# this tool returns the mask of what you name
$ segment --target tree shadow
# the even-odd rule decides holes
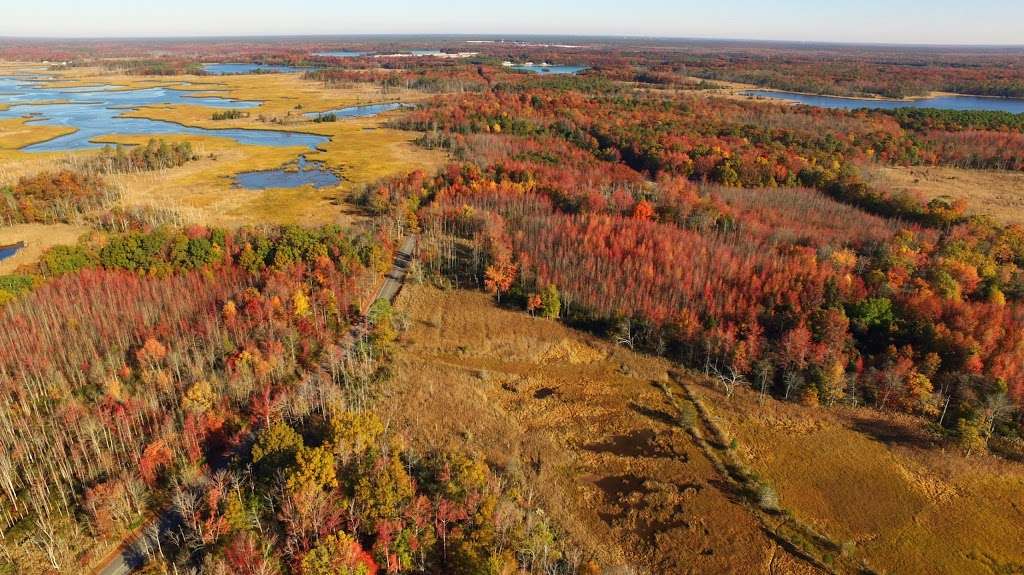
[[[673,416],[663,411],[630,402],[629,406],[631,410],[639,414],[664,424],[669,425],[673,425],[676,423]]]
[[[868,416],[855,416],[850,419],[853,429],[889,446],[897,445],[924,448],[928,448],[934,446],[934,441],[921,433],[920,431],[901,423]]]

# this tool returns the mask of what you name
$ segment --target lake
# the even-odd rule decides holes
[[[320,112],[307,113],[306,116],[312,118],[333,114],[338,118],[371,117],[383,113],[403,108],[409,106],[405,104],[392,102],[388,103],[355,106]]]
[[[554,65],[548,66],[534,65],[530,66],[522,65],[510,66],[514,70],[525,71],[543,75],[548,74],[576,74],[588,68],[584,66]]]
[[[348,58],[362,57],[367,55],[370,53],[357,51],[343,51],[330,51],[313,53],[313,56],[325,57]]]
[[[300,156],[295,165],[289,165],[273,170],[246,172],[238,174],[235,179],[237,186],[252,190],[259,190],[285,188],[295,188],[310,185],[317,189],[337,186],[341,180],[337,175],[325,168],[323,162],[307,161],[305,156]]]
[[[213,75],[232,75],[262,73],[293,73],[306,71],[308,68],[284,65],[274,65],[243,63],[208,63],[202,65],[204,72]]]
[[[208,129],[189,127],[166,121],[121,117],[123,113],[143,106],[156,105],[189,104],[231,109],[253,109],[261,104],[256,101],[245,101],[213,96],[197,96],[191,91],[164,87],[129,90],[117,90],[112,86],[101,86],[66,88],[50,88],[36,82],[6,79],[0,92],[0,104],[9,104],[10,108],[0,111],[0,118],[31,117],[30,125],[61,125],[76,128],[76,132],[22,148],[30,152],[69,151],[100,147],[99,138],[115,134],[136,135],[188,134],[224,137],[232,139],[239,143],[280,147],[299,146],[313,149],[329,140],[327,136],[272,130],[222,129]]]
[[[944,96],[913,100],[864,99],[802,94],[790,92],[763,90],[744,91],[744,95],[790,101],[817,107],[837,109],[860,109],[864,108],[877,109],[926,108],[949,110],[967,110],[1000,111],[1020,114],[1024,112],[1024,99],[994,98],[962,95]]]

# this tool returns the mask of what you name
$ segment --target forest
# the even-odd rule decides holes
[[[535,41],[479,42],[470,45],[476,55],[467,62],[472,65],[498,66],[502,61],[554,61],[585,62],[604,77],[616,80],[687,89],[711,89],[718,82],[735,82],[782,90],[842,96],[900,98],[925,96],[935,91],[997,97],[1024,97],[1024,70],[1018,50],[1012,47],[905,47],[901,48],[829,44],[747,43],[736,41],[596,38],[580,45],[560,46]],[[475,71],[456,61],[434,58],[395,58],[383,57],[412,49],[423,49],[423,42],[413,39],[382,39],[354,38],[325,43],[303,38],[280,38],[256,40],[207,38],[188,40],[155,40],[147,43],[88,40],[47,41],[17,40],[0,45],[0,57],[10,60],[45,60],[71,66],[102,65],[113,71],[136,75],[202,74],[201,63],[213,61],[242,62],[316,67],[331,75],[372,72],[377,74],[398,69],[421,69],[423,82],[452,84],[439,73],[446,68],[453,75]],[[463,38],[433,38],[429,43],[441,51],[464,52],[468,48]],[[357,57],[338,58],[323,54],[335,49],[362,53]]]
[[[930,163],[968,168],[1019,169],[1018,130],[979,130],[974,114],[943,114],[941,128],[880,113],[827,111],[687,96],[636,95],[595,90],[582,81],[577,89],[551,89],[512,80],[483,93],[441,98],[397,121],[425,132],[424,145],[446,147],[460,160],[437,177],[395,181],[367,193],[364,202],[419,227],[442,246],[448,233],[469,244],[474,255],[466,262],[479,285],[527,307],[535,294],[555,286],[565,321],[589,327],[629,346],[668,355],[717,378],[728,388],[745,383],[782,399],[817,405],[851,402],[917,414],[971,451],[993,445],[1019,450],[1024,382],[1021,378],[1022,229],[967,216],[961,203],[949,199],[928,201],[872,186],[860,176],[865,165]],[[970,141],[1011,142],[982,152]],[[437,261],[436,271],[456,269],[459,261]],[[437,248],[438,258],[457,259],[459,251]]]
[[[444,165],[324,194],[356,215],[344,225],[201,226],[169,207],[126,208],[117,176],[151,177],[216,158],[187,142],[103,147],[5,181],[0,188],[0,227],[78,225],[89,229],[76,243],[50,247],[0,282],[0,574],[84,572],[153,515],[174,517],[146,572],[275,574],[482,573],[597,574],[605,567],[580,552],[518,470],[499,467],[479,453],[424,443],[399,431],[380,413],[411,319],[376,293],[406,237],[418,240],[408,280],[446,290],[471,289],[500,309],[566,325],[710,382],[728,399],[745,390],[770,403],[821,413],[849,406],[905,421],[946,453],[1024,462],[1024,228],[972,214],[962,197],[932,197],[889,186],[876,176],[878,169],[946,169],[1003,174],[1024,172],[1024,114],[923,110],[827,110],[744,98],[729,82],[835,95],[903,97],[943,91],[993,96],[1024,96],[1021,55],[1003,51],[810,46],[715,44],[620,40],[563,48],[520,42],[474,44],[472,58],[389,56],[423,44],[410,41],[196,40],[150,42],[23,41],[0,44],[0,58],[57,62],[52,71],[99,68],[138,81],[199,81],[202,63],[215,60],[308,66],[293,79],[304,90],[373,86],[383,99],[401,90],[416,94],[416,102],[364,129],[416,132],[414,146],[446,154]],[[578,75],[536,75],[511,69],[505,62],[546,61],[589,66]],[[300,120],[311,130],[349,121],[325,113]],[[202,120],[244,120],[250,112],[202,110]],[[770,517],[783,518],[773,491],[757,493]],[[436,39],[431,46],[450,52],[467,50],[458,39]],[[351,59],[322,55],[328,48],[368,52]],[[698,402],[687,399],[690,410],[675,419],[697,420]],[[484,385],[488,370],[466,368]]]
[[[499,487],[487,466],[457,453],[412,453],[372,415],[343,409],[363,403],[374,381],[386,375],[386,360],[395,337],[393,312],[386,303],[360,311],[373,278],[389,261],[386,236],[344,234],[339,228],[224,231],[193,226],[183,230],[161,228],[95,237],[83,245],[48,251],[33,276],[5,276],[12,291],[4,311],[3,357],[2,516],[6,567],[34,564],[69,572],[94,560],[89,542],[120,536],[148,510],[173,507],[182,521],[166,550],[168,564],[245,572],[355,573],[444,571],[477,572],[519,562],[536,573],[559,567],[547,522]]]

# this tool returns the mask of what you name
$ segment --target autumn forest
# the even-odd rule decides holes
[[[916,108],[876,109],[872,101],[936,95],[1024,98],[1024,54],[1020,50],[599,40],[575,43],[428,38],[105,41],[0,41],[1,75],[46,87],[111,85],[142,91],[192,84],[252,110],[201,102],[134,106],[124,115],[198,130],[119,137],[116,129],[79,150],[31,151],[59,134],[31,134],[54,126],[0,115],[0,456],[0,573],[233,573],[253,575],[770,572],[805,573],[1020,573],[1024,465],[1024,219],[1015,222],[1024,188],[1024,112]],[[892,548],[904,545],[859,515],[851,492],[879,485],[889,464],[900,468],[925,513],[992,495],[988,535],[938,518],[919,548],[948,546],[963,564],[931,555],[903,563]],[[528,449],[542,435],[529,402],[568,401],[557,384],[522,393],[554,361],[603,398],[615,398],[618,378],[632,379],[662,399],[655,410],[626,395],[599,408],[649,426],[639,436],[615,432],[596,415],[579,431],[591,440],[551,439],[568,461]],[[702,562],[729,556],[728,535],[711,527],[716,508],[700,498],[713,491],[764,534],[780,571]],[[417,315],[424,302],[446,297],[487,304],[475,319],[487,325],[477,344],[449,344],[441,315]],[[518,345],[490,343],[514,320],[523,346],[565,329],[568,352],[513,361]],[[707,461],[711,480],[641,479],[637,469],[669,457]],[[302,176],[310,164],[334,174],[340,184],[239,188],[238,173]],[[860,109],[830,109],[750,96],[753,88],[864,99]],[[228,132],[250,129],[321,136],[311,149],[231,142]],[[582,468],[603,438],[634,465],[608,483]],[[857,487],[817,453],[837,448],[839,436],[865,448],[847,461],[865,473]],[[790,474],[804,460],[833,485],[820,506]],[[491,418],[528,437],[515,449],[465,422]],[[436,402],[430,424],[413,424],[405,400],[427,389]],[[470,412],[445,413],[463,376],[477,387]],[[252,64],[252,69],[216,76],[209,62]],[[376,117],[349,111],[377,103],[396,104]],[[682,543],[702,528],[707,544],[691,553]],[[803,438],[792,453],[771,447],[793,433]],[[978,199],[988,186],[1008,202],[994,207]],[[603,491],[621,514],[594,511]],[[617,368],[593,375],[598,358],[615,358]],[[424,356],[445,373],[417,367]],[[593,397],[572,409],[598,409]],[[221,193],[248,203],[220,204]]]

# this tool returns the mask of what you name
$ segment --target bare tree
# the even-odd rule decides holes
[[[737,371],[735,367],[730,365],[725,371],[721,370],[716,366],[712,367],[713,374],[722,386],[727,398],[732,397],[738,384],[745,382],[743,374]]]

